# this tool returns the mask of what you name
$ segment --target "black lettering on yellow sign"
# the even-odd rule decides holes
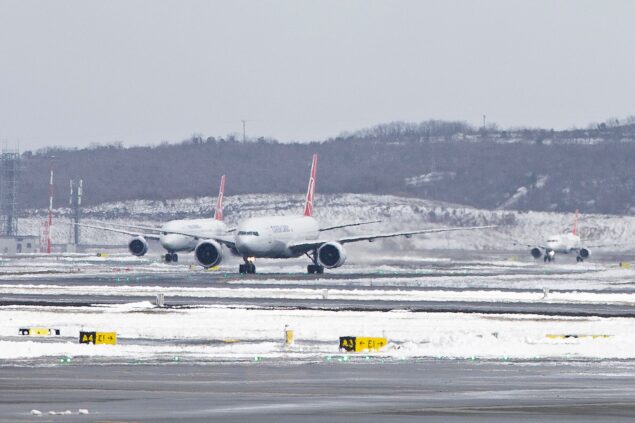
[[[116,343],[116,332],[96,332],[96,335],[95,344],[108,344],[115,345]]]
[[[57,335],[57,336],[61,335],[60,329],[44,328],[19,328],[19,335],[29,335],[36,336],[34,335],[42,336]]]

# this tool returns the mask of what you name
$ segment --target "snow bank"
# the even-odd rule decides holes
[[[60,356],[158,360],[177,358],[185,360],[252,360],[256,357],[285,360],[320,359],[339,353],[337,340],[341,336],[386,336],[390,345],[376,356],[398,358],[427,357],[517,359],[556,358],[635,359],[635,319],[617,318],[570,318],[537,316],[460,314],[454,313],[368,312],[338,312],[320,311],[239,309],[216,307],[176,310],[140,308],[134,307],[69,308],[48,310],[24,307],[0,308],[0,361]],[[113,330],[118,332],[118,345],[79,345],[76,340],[79,330]],[[47,325],[61,328],[63,339],[16,337],[18,326]],[[294,328],[296,341],[292,347],[284,347],[283,334],[285,324]]]

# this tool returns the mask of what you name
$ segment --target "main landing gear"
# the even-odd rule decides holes
[[[324,272],[324,266],[319,265],[317,261],[317,250],[314,250],[312,254],[306,253],[305,254],[310,258],[313,263],[307,266],[307,270],[308,274],[323,274]]]
[[[544,257],[544,261],[545,263],[555,261],[555,256],[553,257],[547,254]]]
[[[239,266],[239,273],[242,274],[255,274],[256,272],[256,268],[255,264],[246,257],[244,259],[245,263],[240,265]]]
[[[578,255],[576,258],[576,262],[582,262],[585,260],[582,257]]]
[[[165,263],[169,263],[172,262],[177,263],[178,261],[178,255],[175,253],[167,252],[164,257]]]

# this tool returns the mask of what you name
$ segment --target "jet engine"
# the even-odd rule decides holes
[[[532,256],[536,259],[539,259],[542,255],[542,251],[540,248],[536,247],[533,247],[530,252]]]
[[[141,256],[145,255],[148,251],[148,244],[144,237],[138,236],[131,239],[128,246],[130,253],[136,256]]]
[[[199,242],[194,251],[195,258],[200,265],[206,268],[214,267],[219,264],[222,260],[222,252],[221,245],[213,239],[205,240]]]
[[[317,260],[318,264],[326,268],[335,268],[340,266],[344,264],[346,260],[345,252],[343,247],[340,243],[334,242],[330,242],[322,245],[317,251]]]
[[[581,248],[579,251],[579,255],[582,259],[586,259],[590,257],[591,253],[591,252],[589,249],[585,248]]]

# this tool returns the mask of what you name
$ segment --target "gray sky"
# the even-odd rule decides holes
[[[214,136],[241,132],[241,119],[247,119],[248,136],[274,136],[282,141],[323,139],[347,131],[394,120],[457,119],[479,125],[483,115],[502,126],[532,126],[564,128],[635,114],[635,1],[470,1],[297,1],[50,1],[0,0],[0,140],[25,150],[51,145],[79,146],[123,140],[125,145],[155,144],[164,140],[179,141],[195,133]]]

